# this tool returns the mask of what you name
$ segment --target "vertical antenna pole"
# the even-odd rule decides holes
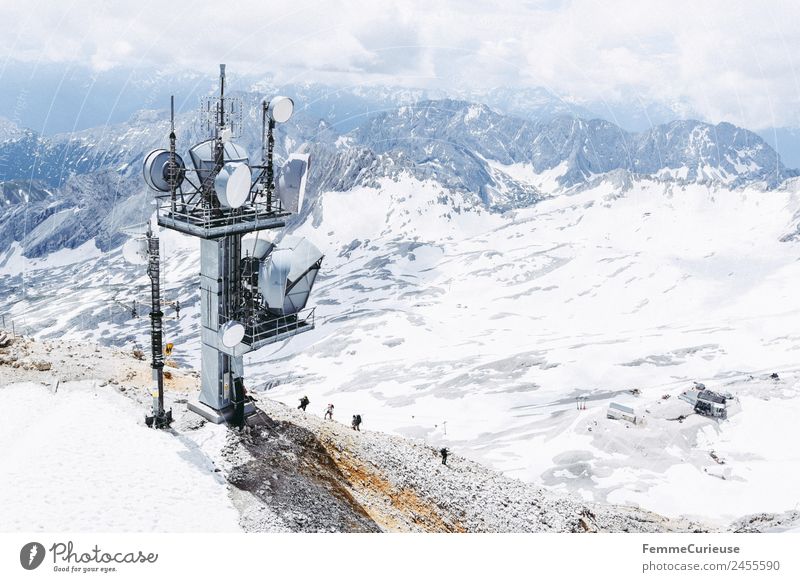
[[[272,196],[274,189],[274,171],[273,164],[274,142],[274,135],[275,121],[270,117],[268,121],[267,130],[267,158],[266,162],[267,184],[267,211],[272,212]]]
[[[262,135],[261,133],[262,141],[262,165],[266,165],[267,159],[267,136],[266,132],[267,126],[268,103],[265,99],[262,103]]]
[[[171,129],[169,137],[170,145],[169,170],[170,192],[171,209],[174,214],[176,210],[176,193],[178,170],[176,162],[176,140],[174,120],[174,95],[172,95],[170,99],[170,119]]]
[[[224,124],[224,96],[225,74],[225,65],[220,63],[220,94],[217,109],[217,115],[215,131],[215,162],[216,166],[214,175],[220,171],[224,164],[224,145],[221,138],[221,129]]]
[[[225,77],[225,64],[220,64],[220,89],[219,108],[218,129],[224,126],[224,99]]]
[[[152,360],[151,365],[157,390],[153,405],[153,416],[145,419],[149,425],[153,425],[157,428],[166,428],[172,421],[172,414],[164,411],[163,362],[163,337],[160,286],[160,272],[159,239],[152,231],[152,227],[148,226],[147,236],[148,252],[148,274],[151,280],[151,342]]]

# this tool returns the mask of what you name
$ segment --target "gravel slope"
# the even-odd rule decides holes
[[[196,371],[170,368],[166,397],[167,406],[173,408],[176,419],[170,434],[197,456],[202,456],[208,471],[220,474],[228,483],[228,493],[239,516],[239,527],[247,531],[300,532],[332,531],[355,532],[609,532],[706,531],[709,526],[680,519],[669,519],[638,508],[582,502],[578,498],[505,476],[454,452],[444,467],[435,448],[420,441],[368,430],[357,432],[346,426],[265,398],[257,400],[260,412],[242,432],[208,424],[186,409],[186,401],[196,393],[198,381]],[[113,422],[141,424],[149,398],[150,368],[130,350],[108,348],[86,343],[55,342],[18,338],[0,349],[0,389],[21,383],[43,384],[53,392],[59,384],[69,393],[68,382],[90,383],[94,392],[112,391],[130,399],[141,409],[141,418],[136,419],[136,407]],[[793,529],[797,516],[760,515],[742,519],[730,527],[734,530]],[[68,451],[70,444],[68,438],[60,445]],[[186,530],[173,522],[172,529]],[[83,445],[75,441],[76,451]]]

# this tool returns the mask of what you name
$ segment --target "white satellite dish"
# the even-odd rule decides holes
[[[215,179],[214,185],[216,194],[222,206],[229,208],[239,208],[246,202],[250,192],[252,176],[250,168],[246,163],[234,162],[225,164]]]
[[[276,246],[265,261],[260,264],[258,282],[259,288],[270,312],[281,315],[291,315],[304,309],[318,273],[320,260],[323,256],[320,250],[307,239],[293,236],[285,236]]]
[[[278,178],[276,182],[276,189],[277,195],[284,209],[295,214],[302,208],[306,187],[308,172],[310,168],[310,154],[295,153],[290,155],[288,159],[280,169],[278,173]]]
[[[232,348],[238,345],[243,340],[245,333],[245,329],[243,325],[236,321],[229,321],[222,325],[219,330],[219,338],[225,347]]]
[[[171,191],[170,160],[170,151],[163,149],[157,149],[149,153],[144,160],[143,167],[144,179],[148,186],[156,191],[167,192]],[[179,155],[175,154],[175,161],[177,168],[173,179],[177,188],[183,181],[185,170],[185,166],[182,159]]]
[[[248,256],[253,257],[259,260],[263,260],[272,250],[274,246],[273,240],[275,235],[268,230],[263,232],[249,233],[242,237],[241,249],[242,257]]]
[[[129,263],[135,265],[144,265],[148,263],[148,256],[147,239],[139,237],[135,237],[127,240],[124,244],[122,250],[123,258]]]
[[[215,140],[211,139],[199,143],[192,147],[189,151],[190,158],[194,167],[197,171],[197,177],[202,183],[213,172],[216,167],[215,150],[216,145]],[[241,146],[231,141],[223,143],[223,153],[224,163],[240,163],[249,164],[248,152]]]
[[[278,123],[283,123],[289,120],[292,115],[294,107],[293,101],[291,98],[283,96],[276,96],[271,99],[268,106],[268,114],[272,120]]]

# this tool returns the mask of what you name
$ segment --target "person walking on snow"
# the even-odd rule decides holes
[[[175,309],[176,315],[176,319],[179,319],[180,315],[180,309],[181,309],[179,301],[176,300]]]
[[[300,400],[300,405],[299,403],[298,409],[305,411],[310,401],[307,396],[304,395]]]
[[[327,405],[327,409],[326,412],[324,416],[325,419],[331,419],[332,421],[333,417],[334,406],[331,402]]]
[[[438,452],[440,452],[442,459],[442,465],[446,465],[447,458],[449,453],[448,448],[444,447]]]
[[[362,421],[360,413],[355,415],[353,415],[352,425],[352,429],[360,432],[360,425]]]

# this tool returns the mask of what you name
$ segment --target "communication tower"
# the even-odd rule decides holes
[[[293,153],[276,171],[273,158],[275,125],[289,121],[295,105],[289,97],[277,97],[261,102],[261,159],[254,165],[244,146],[235,140],[242,135],[242,99],[225,95],[225,65],[220,65],[219,96],[206,100],[201,107],[201,125],[208,130],[208,138],[188,149],[190,168],[176,151],[174,115],[167,149],[152,150],[144,159],[144,180],[156,192],[156,224],[200,239],[201,390],[198,402],[189,402],[189,408],[213,422],[239,422],[254,409],[244,396],[243,354],[314,328],[314,309],[305,308],[322,261],[323,255],[309,240],[286,235],[277,244],[269,233],[285,226],[286,217],[301,210],[311,158],[304,152]]]

